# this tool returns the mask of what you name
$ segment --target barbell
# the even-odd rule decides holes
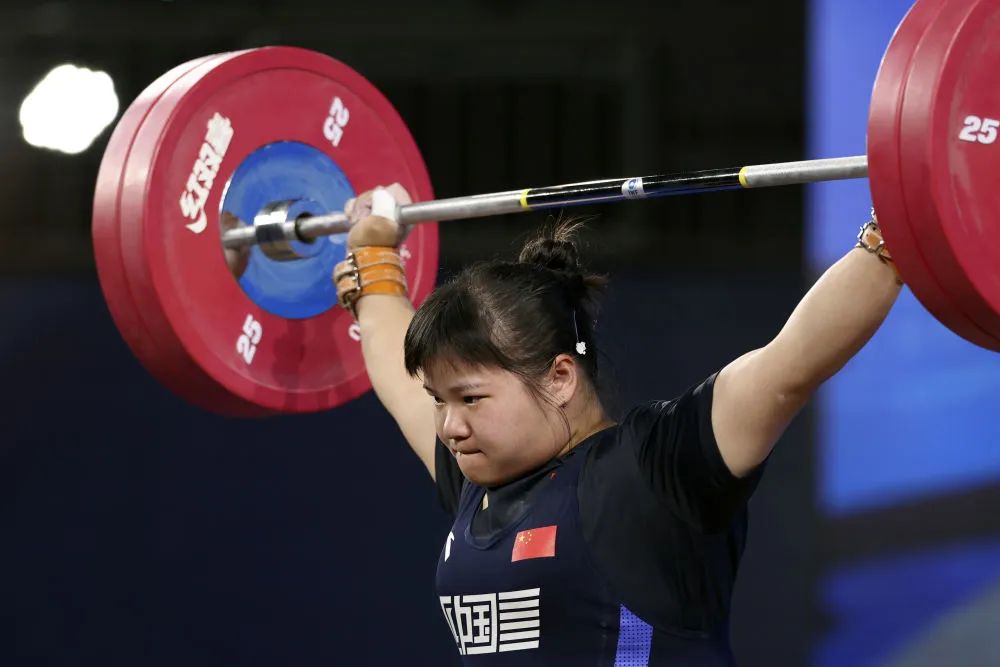
[[[416,225],[401,248],[412,299],[418,306],[434,286],[438,252],[437,221],[690,193],[868,177],[874,206],[900,273],[917,298],[943,324],[973,343],[1000,352],[1000,193],[996,147],[1000,125],[1000,0],[918,0],[897,29],[880,66],[869,111],[867,155],[594,181],[435,200],[423,160],[407,128],[387,99],[357,72],[329,56],[299,48],[271,47],[208,56],[175,67],[148,86],[125,112],[111,135],[99,170],[93,210],[93,240],[99,279],[112,317],[131,350],[155,378],[184,399],[211,411],[236,417],[314,411],[336,407],[370,389],[360,350],[358,330],[349,313],[338,307],[330,271],[345,256],[346,217],[340,212],[348,199],[381,183],[400,182],[416,201],[400,208],[401,221]],[[235,281],[225,260],[223,248],[248,250],[251,258]]]

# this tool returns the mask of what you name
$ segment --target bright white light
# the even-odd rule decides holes
[[[19,115],[25,140],[32,145],[74,154],[84,151],[116,117],[119,105],[112,80],[108,74],[66,64],[57,67],[47,74],[35,87],[22,103]]]

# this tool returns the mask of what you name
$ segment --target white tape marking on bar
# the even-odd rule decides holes
[[[645,198],[645,193],[643,187],[643,179],[641,178],[631,178],[625,181],[622,185],[621,191],[623,196],[627,199],[640,199]]]

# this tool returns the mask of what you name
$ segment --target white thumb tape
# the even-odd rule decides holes
[[[376,187],[372,193],[372,206],[371,211],[373,215],[383,217],[394,221],[398,221],[398,205],[392,194],[387,189],[380,187]]]

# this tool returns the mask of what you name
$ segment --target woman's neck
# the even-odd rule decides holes
[[[606,414],[600,402],[596,400],[591,400],[587,409],[580,411],[576,416],[570,418],[570,437],[567,443],[560,451],[558,456],[563,456],[581,442],[594,434],[616,424]]]

